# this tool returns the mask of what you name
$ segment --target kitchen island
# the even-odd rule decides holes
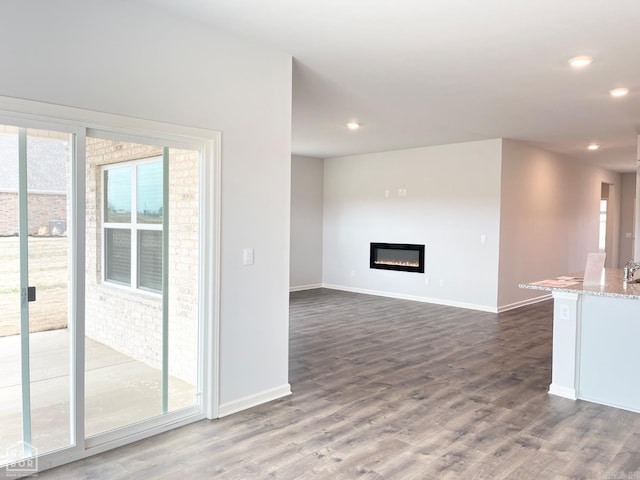
[[[630,283],[625,285],[623,271],[619,269],[605,269],[601,285],[584,285],[577,280],[578,275],[518,285],[522,288],[551,291],[554,301],[553,326],[552,379],[548,393],[572,399],[581,399],[628,410],[640,412],[640,284]]]

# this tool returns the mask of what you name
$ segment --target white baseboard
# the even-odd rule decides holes
[[[440,299],[395,293],[357,288],[330,284],[323,284],[322,287],[324,288],[378,296],[393,298],[408,300],[440,305],[486,312],[493,313],[498,313],[497,307],[491,307],[483,305],[452,301]]]
[[[604,399],[595,397],[584,396],[580,395],[578,399],[611,407],[625,410],[637,413],[640,413],[640,409],[634,406],[624,405]]]
[[[549,387],[548,393],[554,395],[566,398],[573,400],[577,400],[577,394],[576,389],[554,384],[552,383]]]
[[[318,283],[320,284],[314,284],[298,286],[291,286],[290,288],[290,292],[293,292],[307,290],[322,288],[324,284]]]
[[[504,312],[525,306],[530,305],[552,299],[552,294],[547,294],[542,296],[541,296],[502,306],[499,306],[497,310],[499,314],[500,313]]]
[[[287,384],[267,390],[236,400],[223,404],[219,405],[218,417],[222,417],[230,415],[252,407],[260,405],[292,394],[289,382]]]

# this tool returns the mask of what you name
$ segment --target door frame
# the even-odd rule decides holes
[[[71,181],[71,221],[67,222],[71,238],[71,252],[70,263],[72,274],[70,301],[71,356],[70,363],[72,447],[57,451],[38,456],[38,471],[44,470],[99,453],[205,418],[218,418],[219,402],[220,260],[221,132],[139,119],[0,96],[0,123],[25,128],[40,128],[74,134]],[[86,183],[86,136],[89,131],[112,134],[120,140],[135,139],[155,139],[170,147],[195,149],[201,152],[199,179],[200,196],[199,201],[199,300],[198,308],[201,333],[199,337],[200,358],[199,379],[202,396],[199,411],[173,412],[87,439],[84,430],[85,400],[84,367],[85,363],[84,334],[85,266],[86,215],[85,209]]]

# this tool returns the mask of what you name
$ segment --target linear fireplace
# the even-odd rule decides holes
[[[370,243],[370,268],[377,269],[394,270],[412,272],[424,273],[424,255],[425,245],[409,244],[379,243]]]

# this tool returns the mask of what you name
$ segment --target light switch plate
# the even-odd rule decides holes
[[[244,248],[243,253],[243,263],[245,266],[254,264],[254,249],[252,248]]]

